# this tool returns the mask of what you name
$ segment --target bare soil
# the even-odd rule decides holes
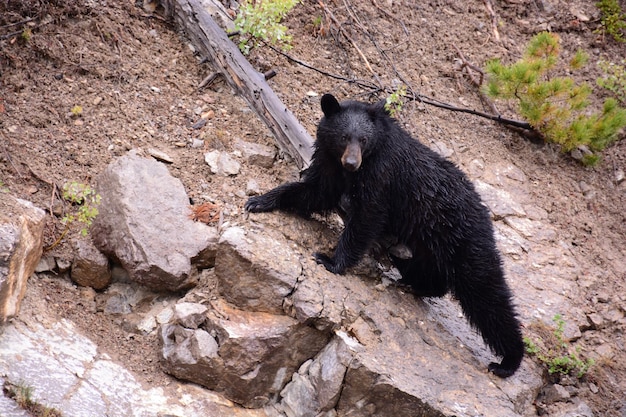
[[[214,71],[192,49],[172,24],[127,0],[11,1],[0,2],[0,191],[28,200],[47,210],[46,247],[52,247],[65,230],[60,218],[76,209],[61,198],[60,188],[69,181],[91,184],[108,163],[133,148],[161,150],[174,159],[168,169],[183,182],[194,203],[213,202],[220,206],[226,220],[235,221],[241,216],[247,181],[254,178],[263,191],[298,176],[296,165],[284,154],[271,170],[244,165],[239,176],[223,177],[212,175],[203,154],[212,149],[232,151],[234,138],[273,146],[274,138],[243,101],[220,79],[207,88],[197,88],[202,80]],[[487,59],[499,57],[508,62],[518,59],[531,35],[546,28],[560,35],[565,59],[581,48],[590,54],[590,64],[575,77],[593,84],[601,74],[595,64],[599,59],[617,61],[626,55],[626,46],[595,32],[599,25],[599,12],[592,2],[555,0],[485,2],[480,0],[386,1],[351,2],[346,0],[328,2],[326,14],[318,2],[304,1],[285,19],[294,40],[288,54],[317,69],[346,78],[341,80],[310,69],[265,46],[254,49],[248,58],[259,71],[276,70],[271,86],[313,136],[319,115],[319,96],[328,91],[343,99],[378,100],[386,95],[345,80],[359,80],[388,89],[403,83],[419,93],[459,106],[484,110],[484,103],[463,68],[463,61],[482,67]],[[516,133],[482,118],[408,102],[398,117],[408,130],[433,147],[453,150],[451,158],[468,172],[473,161],[514,163],[528,176],[528,202],[542,209],[581,264],[581,276],[573,277],[584,289],[585,297],[571,302],[587,314],[626,311],[626,182],[620,181],[618,172],[626,170],[626,140],[607,148],[599,165],[586,169],[551,145],[531,143]],[[92,308],[93,295],[64,279],[55,278],[37,281],[51,310],[74,321],[148,384],[167,384],[167,377],[158,368],[156,338],[129,333],[121,318],[108,317]],[[583,352],[603,352],[604,359],[585,377],[599,389],[578,392],[599,416],[622,416],[626,407],[626,350],[624,344],[624,319],[587,326],[577,343]],[[71,260],[70,237],[81,228],[77,224],[48,253]],[[498,39],[487,4],[493,3]],[[499,103],[503,115],[514,118],[512,110]]]

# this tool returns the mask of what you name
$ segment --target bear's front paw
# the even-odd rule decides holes
[[[314,254],[315,259],[318,264],[322,264],[327,270],[335,274],[343,274],[344,269],[339,266],[335,263],[334,259],[324,254],[318,252]]]
[[[249,212],[256,213],[272,211],[274,209],[274,205],[267,197],[263,196],[256,196],[248,199],[244,206],[245,210]]]

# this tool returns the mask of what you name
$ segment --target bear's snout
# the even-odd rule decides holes
[[[360,145],[356,142],[350,142],[347,146],[342,156],[341,161],[343,166],[347,171],[354,172],[358,170],[361,165],[362,159],[361,150]]]

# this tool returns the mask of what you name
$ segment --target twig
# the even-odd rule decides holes
[[[48,246],[43,249],[44,252],[47,252],[51,250],[59,244],[65,236],[69,230],[69,224],[67,224],[66,223],[65,228],[61,234],[52,244]]]
[[[404,23],[401,19],[397,18],[382,8],[377,4],[376,0],[371,0],[372,4],[382,13],[389,17],[390,18],[395,20],[400,23],[404,32],[405,32],[405,35],[409,36],[410,34]]]
[[[351,5],[345,0],[344,0],[344,4],[348,12],[357,25],[370,40],[378,52],[386,61],[390,65],[394,72],[397,78],[399,78],[402,83],[407,86],[408,90],[409,91],[413,92],[412,86],[410,84],[402,75],[398,70],[394,63],[388,56],[386,52],[379,47],[377,42],[373,35],[369,31],[362,23],[361,21],[354,11]],[[393,94],[393,90],[388,90],[383,87],[383,91],[386,91]]]
[[[21,21],[0,26],[2,29],[14,26],[16,26],[24,24],[34,20],[34,18],[29,18],[22,21]]]
[[[380,89],[382,89],[382,85],[378,79],[377,75],[373,70],[369,62],[354,40],[347,34],[345,30],[343,30],[341,25],[339,22],[321,0],[317,0],[319,4],[331,19],[338,27],[343,34],[346,39],[352,44],[368,69],[379,83],[380,85]]]
[[[8,39],[14,36],[19,35],[23,33],[23,30],[19,30],[21,31],[17,31],[9,33],[4,35],[0,35],[0,40]]]
[[[223,75],[219,72],[214,72],[208,76],[204,79],[201,82],[198,86],[198,90],[201,90],[206,87],[211,85],[217,78],[218,76]]]
[[[383,91],[384,89],[380,87],[362,80],[354,79],[331,73],[313,66],[290,55],[279,49],[269,44],[265,44],[275,52],[283,56],[289,60],[299,65],[317,72],[325,76],[346,82],[350,84],[354,84],[360,87],[368,89],[373,90],[373,92]]]
[[[484,0],[485,5],[490,15],[491,19],[491,24],[493,33],[496,41],[500,43],[500,37],[497,26],[498,26],[498,19],[496,14],[495,14],[491,0]]]
[[[24,178],[24,177],[21,172],[14,163],[8,150],[6,146],[7,145],[4,145],[4,149],[5,155],[7,159],[10,163],[13,168],[20,178]]]
[[[462,63],[461,69],[468,68],[473,70],[478,73],[480,77],[477,83],[469,73],[468,75],[473,84],[477,87],[481,87],[484,79],[484,72],[478,67],[467,60],[462,53],[455,44],[452,44],[458,55]]]

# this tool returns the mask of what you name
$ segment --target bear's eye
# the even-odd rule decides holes
[[[365,145],[367,141],[367,138],[365,137],[361,137],[359,138],[359,142],[361,145]]]
[[[348,136],[346,135],[341,135],[340,139],[341,143],[345,143],[348,142]]]

